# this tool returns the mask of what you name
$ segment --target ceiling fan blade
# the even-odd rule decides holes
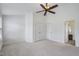
[[[42,4],[40,4],[41,7],[46,10],[45,6]]]
[[[44,16],[47,14],[47,11],[45,11]]]
[[[51,11],[47,11],[54,14],[56,13],[52,11]]]
[[[45,11],[46,10],[42,10],[40,11],[35,12],[38,13]]]
[[[48,10],[58,7],[57,3],[56,5],[53,6],[48,9]]]

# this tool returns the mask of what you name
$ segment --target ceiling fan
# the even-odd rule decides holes
[[[59,6],[57,4],[50,7],[49,7],[48,3],[45,3],[45,6],[42,4],[39,5],[45,10],[37,11],[36,13],[44,12],[44,17],[47,13],[48,12],[54,14],[55,14],[55,12],[50,10],[53,9]]]

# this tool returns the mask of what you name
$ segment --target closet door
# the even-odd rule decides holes
[[[37,41],[40,40],[40,33],[42,33],[38,30],[40,30],[40,25],[39,24],[35,24],[35,29],[34,34],[35,32],[35,39],[33,40]]]
[[[1,51],[2,43],[2,17],[0,15],[0,49]]]
[[[37,41],[46,39],[46,28],[47,30],[46,25],[46,21],[45,17],[41,14],[40,13],[38,14],[34,14],[34,19],[33,17],[34,21],[33,24],[34,22],[34,27],[33,25],[34,29],[34,33],[33,31],[34,35],[34,41]]]
[[[48,23],[47,26],[47,36],[49,40],[56,39],[54,37],[55,33],[53,33],[57,31],[55,31],[55,27],[54,24],[50,23]]]
[[[42,23],[43,24],[39,24],[39,37],[40,35],[39,39],[41,40],[46,39],[46,25]]]
[[[46,27],[45,26],[47,25],[43,24],[39,23],[41,24],[35,24],[35,32],[34,30],[35,34],[35,41],[42,40],[46,38]]]

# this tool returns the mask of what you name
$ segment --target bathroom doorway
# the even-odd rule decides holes
[[[75,46],[75,21],[73,20],[68,20],[70,21],[65,21],[65,43]]]

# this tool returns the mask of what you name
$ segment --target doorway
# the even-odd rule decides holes
[[[65,43],[75,46],[75,21],[73,20],[68,20],[70,21],[65,21]]]

